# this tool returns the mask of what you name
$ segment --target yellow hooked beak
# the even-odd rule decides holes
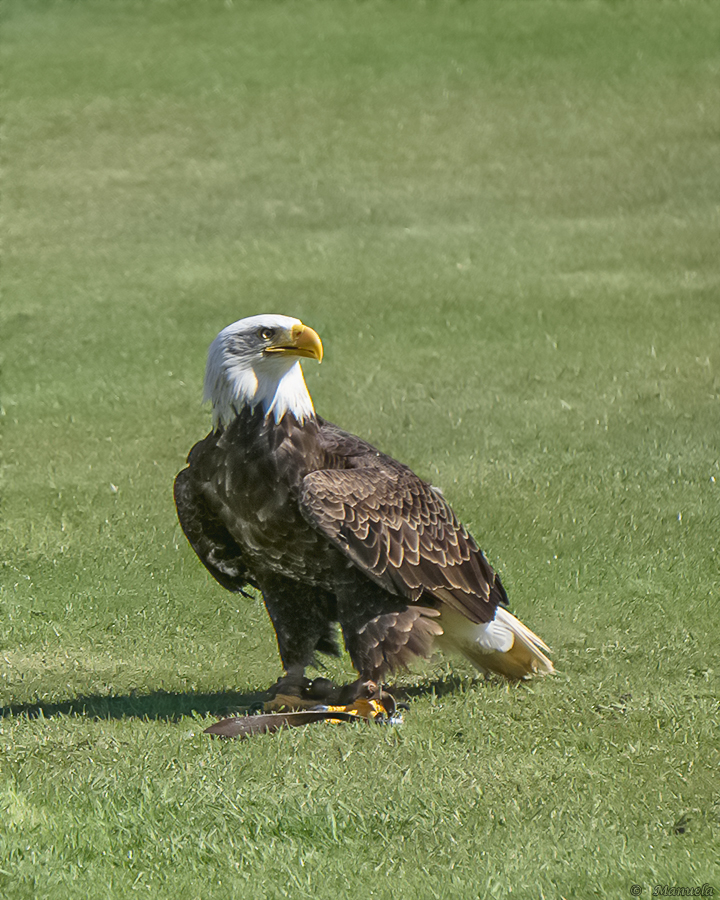
[[[320,336],[311,328],[301,323],[291,326],[289,341],[285,335],[280,337],[280,342],[277,346],[269,347],[264,351],[267,353],[298,356],[317,359],[320,363],[323,358],[323,348]]]

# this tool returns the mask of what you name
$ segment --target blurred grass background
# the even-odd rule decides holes
[[[716,884],[720,824],[717,727],[720,333],[720,8],[712,2],[501,2],[178,0],[4,0],[2,25],[5,84],[3,293],[0,307],[1,501],[0,669],[2,705],[0,888],[6,897],[486,897],[623,896],[632,883]],[[220,746],[200,736],[204,718],[239,707],[280,673],[273,633],[261,603],[224,593],[207,577],[176,526],[170,486],[191,444],[208,430],[209,417],[199,404],[206,346],[222,326],[258,311],[298,315],[324,337],[326,362],[305,372],[320,414],[374,441],[442,488],[502,574],[515,612],[551,644],[559,676],[525,688],[478,681],[462,662],[436,660],[399,679],[415,697],[401,729],[313,729]],[[328,664],[331,677],[350,675],[343,661]]]

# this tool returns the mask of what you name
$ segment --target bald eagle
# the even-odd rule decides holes
[[[407,666],[413,657],[429,657],[437,647],[461,653],[478,668],[516,679],[554,671],[544,642],[506,610],[507,596],[500,579],[440,493],[395,459],[317,415],[303,377],[300,358],[322,360],[323,349],[319,334],[293,317],[261,315],[240,320],[222,330],[209,347],[203,399],[212,403],[213,428],[190,452],[187,465],[175,479],[174,494],[180,525],[203,565],[224,588],[241,593],[249,585],[260,591],[274,627],[284,672],[273,691],[301,697],[313,696],[313,685],[304,674],[319,653],[337,654],[336,622],[359,678],[341,693],[346,702],[371,691],[392,671]]]

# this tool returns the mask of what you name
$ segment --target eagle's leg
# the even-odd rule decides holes
[[[278,679],[268,690],[269,698],[274,698],[279,695],[286,696],[303,696],[304,692],[308,689],[311,683],[309,678],[305,677],[305,666],[300,664],[296,665],[292,665],[284,664],[285,671],[283,676]]]
[[[362,676],[355,681],[337,690],[331,699],[341,705],[349,705],[359,699],[379,699],[381,695],[381,683]]]
[[[313,683],[305,675],[305,669],[313,662],[317,651],[338,655],[338,650],[333,633],[332,624],[336,617],[334,596],[329,592],[276,575],[262,579],[261,586],[263,599],[276,632],[278,647],[285,674],[269,689],[272,697],[279,695],[311,699]]]
[[[341,694],[341,702],[349,702],[360,697],[376,697],[387,673],[407,667],[415,657],[429,658],[433,653],[435,638],[443,632],[437,621],[438,612],[429,607],[412,604],[400,597],[389,593],[360,574],[348,571],[337,591],[339,618],[348,652],[360,677],[355,683],[346,686]]]
[[[360,676],[356,682],[345,687],[343,699],[348,696],[351,700],[361,696],[370,696],[385,674],[405,662],[396,658],[400,650],[407,642],[407,635],[397,641],[397,625],[408,609],[406,602],[400,598],[392,595],[354,570],[346,570],[342,583],[337,590],[339,619],[347,649],[353,664]]]

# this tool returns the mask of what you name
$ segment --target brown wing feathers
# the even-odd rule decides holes
[[[242,551],[226,527],[212,514],[192,483],[190,469],[186,468],[179,473],[174,484],[174,496],[180,524],[189,542],[204,565],[217,581],[224,587],[233,592],[244,593],[243,589],[248,583],[254,584],[242,557]]]
[[[472,539],[439,493],[408,470],[376,464],[350,469],[327,469],[311,473],[304,479],[300,508],[311,524],[320,530],[360,568],[385,589],[415,602],[425,592],[446,603],[476,623],[491,621],[497,604],[505,600],[504,592],[493,571]]]

